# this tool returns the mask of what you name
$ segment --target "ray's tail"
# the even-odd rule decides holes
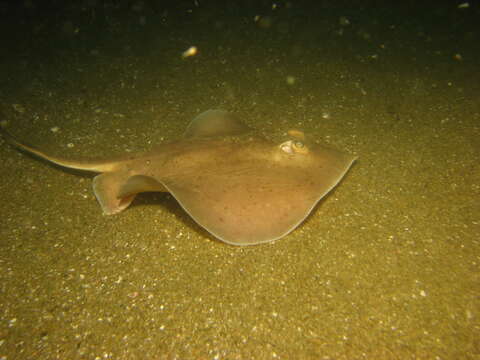
[[[113,171],[120,161],[92,160],[79,160],[67,159],[60,157],[49,155],[42,151],[18,140],[7,131],[3,125],[0,125],[0,133],[7,143],[8,143],[19,150],[33,155],[39,158],[43,159],[60,166],[73,169],[95,172],[106,172]]]

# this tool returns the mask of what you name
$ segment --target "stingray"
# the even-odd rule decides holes
[[[3,128],[1,132],[8,143],[23,151],[63,167],[99,173],[93,179],[93,190],[104,214],[116,214],[128,207],[139,192],[169,192],[196,222],[219,240],[234,245],[250,245],[268,242],[284,237],[302,223],[319,201],[339,183],[355,160],[354,156],[306,141],[303,131],[295,130],[288,131],[288,138],[280,143],[275,143],[255,134],[249,127],[237,119],[235,115],[222,110],[208,110],[195,118],[189,125],[182,139],[169,143],[162,144],[145,153],[95,160],[72,160],[47,154],[36,148],[18,141]]]

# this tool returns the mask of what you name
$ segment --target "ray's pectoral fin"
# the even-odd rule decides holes
[[[142,192],[157,191],[166,191],[163,185],[154,179],[150,177],[142,175],[136,175],[132,176],[126,172],[119,171],[117,172],[111,172],[100,174],[93,179],[93,187],[95,195],[102,208],[104,214],[109,215],[119,213],[129,206],[137,194]]]

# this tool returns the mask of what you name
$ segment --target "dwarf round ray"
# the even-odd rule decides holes
[[[355,157],[329,148],[309,143],[301,131],[293,130],[288,131],[289,138],[278,144],[256,135],[251,129],[228,112],[221,110],[207,110],[192,121],[182,139],[155,147],[152,151],[142,154],[99,160],[70,160],[49,155],[31,146],[21,143],[3,129],[1,133],[9,143],[22,150],[61,166],[100,173],[93,180],[94,192],[105,214],[116,214],[128,207],[137,193],[155,191],[169,191],[187,213],[201,226],[217,238],[232,245],[250,245],[268,242],[281,238],[296,228],[309,214],[318,202],[339,183],[354,162]]]

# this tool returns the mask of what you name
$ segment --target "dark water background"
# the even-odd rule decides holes
[[[56,155],[94,157],[145,150],[154,144],[179,138],[191,119],[204,110],[221,107],[232,111],[263,135],[280,142],[288,129],[299,128],[318,141],[360,157],[340,186],[322,202],[304,224],[288,236],[271,244],[241,249],[218,242],[193,223],[170,195],[142,194],[130,209],[116,216],[104,217],[92,194],[90,177],[63,171],[26,156],[1,143],[0,156],[0,360],[15,359],[480,359],[479,249],[480,221],[480,11],[478,3],[419,1],[177,1],[28,1],[0,2],[0,115],[14,135]],[[182,59],[182,53],[195,45],[199,54]]]

